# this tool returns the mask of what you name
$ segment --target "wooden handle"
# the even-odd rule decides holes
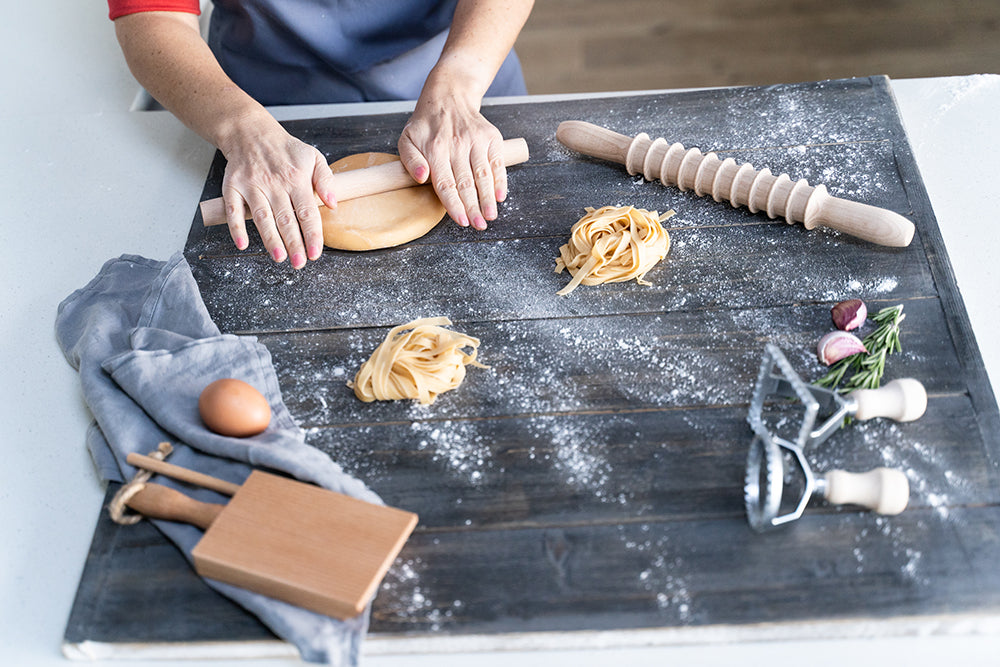
[[[125,458],[130,465],[204,488],[216,491],[228,496],[233,496],[239,490],[240,485],[219,479],[205,474],[162,461],[158,459],[137,453],[131,453]]]
[[[339,202],[420,185],[409,174],[400,161],[394,161],[371,167],[333,174],[334,192]],[[503,141],[502,150],[505,167],[526,162],[529,157],[528,145],[522,137]],[[201,202],[200,207],[204,226],[223,225],[227,223],[224,202],[221,197]],[[245,205],[244,210],[244,219],[251,219],[252,214]],[[316,199],[317,205],[324,206],[317,195]]]
[[[790,225],[800,221],[809,230],[821,225],[880,245],[902,247],[909,245],[914,233],[914,224],[897,213],[876,207],[830,196],[823,185],[811,186],[804,180],[793,181],[787,174],[773,175],[768,168],[757,170],[750,163],[737,164],[733,158],[720,159],[715,153],[704,154],[696,148],[686,148],[680,143],[671,144],[662,138],[652,139],[643,132],[632,138],[583,121],[563,121],[556,130],[557,139],[567,147],[585,154],[625,165],[629,174],[643,176],[648,180],[660,180],[663,185],[679,187],[682,191],[693,190],[699,196],[710,194],[715,201],[728,201],[734,206],[745,206],[752,212],[764,211],[771,218],[784,217]]]
[[[905,247],[909,245],[915,232],[914,224],[896,212],[862,203],[830,196],[823,187],[821,193],[818,187],[814,196],[815,204],[814,209],[807,208],[802,222],[807,229],[812,229],[816,226],[824,226],[876,244],[892,247]]]
[[[824,496],[830,502],[836,504],[852,504],[862,506],[884,515],[895,515],[901,513],[909,502],[909,487],[907,477],[901,471],[885,468],[877,468],[864,473],[852,473],[839,470],[831,471],[825,475],[826,485]]]
[[[557,128],[556,135],[558,141],[571,150],[590,156],[625,165],[628,149],[632,142],[632,138],[587,122],[570,120],[561,122]]]
[[[906,422],[916,420],[924,414],[927,404],[927,395],[924,387],[917,379],[904,378],[894,380],[877,389],[858,389],[848,395],[856,401],[857,407],[854,417],[860,420],[866,420],[877,417],[887,417],[900,422]]]
[[[150,518],[187,523],[197,526],[206,531],[226,505],[201,502],[170,488],[148,482],[142,489],[125,502],[130,508]]]

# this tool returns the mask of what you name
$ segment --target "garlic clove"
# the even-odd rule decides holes
[[[831,315],[834,323],[839,330],[848,331],[858,328],[863,324],[867,317],[867,309],[863,301],[859,299],[852,299],[839,302],[831,308]]]
[[[867,352],[863,342],[854,335],[845,331],[837,330],[824,335],[820,340],[817,347],[817,353],[820,362],[828,366],[845,358],[861,352]]]

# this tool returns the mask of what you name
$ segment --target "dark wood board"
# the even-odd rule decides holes
[[[485,113],[509,137],[526,137],[532,160],[510,170],[510,197],[489,229],[478,234],[445,221],[425,237],[403,247],[369,253],[325,252],[321,260],[298,272],[269,260],[252,234],[251,251],[236,253],[224,229],[204,229],[196,214],[185,251],[209,310],[223,331],[256,336],[271,350],[286,404],[314,443],[394,505],[417,512],[422,519],[374,602],[371,629],[376,635],[402,635],[704,627],[996,614],[1000,609],[1000,418],[946,252],[885,78],[485,107]],[[903,353],[890,359],[886,378],[912,376],[924,381],[930,396],[927,415],[908,425],[879,420],[848,426],[808,455],[815,471],[897,466],[911,481],[910,508],[892,519],[814,502],[797,523],[761,536],[747,527],[742,497],[749,399],[765,342],[776,342],[807,381],[823,373],[813,353],[816,340],[830,329],[829,306],[856,296],[878,307],[904,303]],[[896,210],[914,221],[918,234],[906,249],[881,248],[825,230],[810,231],[629,176],[622,167],[579,156],[558,145],[554,128],[565,119],[584,119],[630,135],[643,131],[828,185],[833,194]],[[119,528],[102,515],[66,633],[67,642],[170,642],[267,640],[269,631],[194,577],[183,558],[150,526]],[[406,402],[362,404],[345,384],[390,327],[419,316],[450,316],[457,329],[482,339],[480,356],[489,369],[471,369],[464,384],[428,407]],[[672,251],[647,277],[654,285],[621,284],[579,288],[567,298],[554,295],[569,279],[553,272],[557,251],[586,205],[625,204],[678,213],[667,221]],[[392,151],[406,115],[291,121],[288,128],[333,159],[362,151]],[[183,613],[174,624],[124,611],[167,592]],[[216,158],[202,198],[219,196],[224,162]],[[159,577],[136,577],[139,562],[156,569]]]

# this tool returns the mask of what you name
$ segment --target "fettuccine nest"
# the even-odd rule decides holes
[[[431,404],[439,394],[457,387],[464,381],[467,365],[489,368],[476,360],[479,339],[443,328],[453,323],[446,317],[418,319],[391,329],[384,340],[361,367],[352,382],[348,384],[361,401],[415,399],[424,404]]]
[[[570,241],[560,248],[560,256],[556,261],[555,273],[560,273],[565,269],[574,277],[566,287],[558,291],[559,296],[569,294],[580,284],[591,285],[635,279],[639,284],[650,285],[644,278],[647,272],[667,255],[670,243],[669,236],[660,223],[675,214],[672,209],[662,215],[630,206],[624,207],[605,206],[599,209],[586,207],[586,214],[572,227]]]

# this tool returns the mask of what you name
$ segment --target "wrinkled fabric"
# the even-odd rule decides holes
[[[127,255],[108,261],[92,281],[60,303],[56,320],[56,335],[67,361],[79,371],[83,395],[95,419],[87,434],[87,445],[102,476],[109,481],[125,481],[137,471],[125,462],[129,452],[148,453],[165,440],[175,446],[169,462],[240,484],[254,467],[269,468],[379,505],[382,501],[360,481],[348,475],[323,452],[306,444],[303,431],[296,425],[283,402],[268,350],[254,338],[221,334],[207,312],[186,260],[179,252],[165,262]],[[280,637],[296,645],[304,661],[356,666],[369,612],[343,622],[208,579],[207,583],[251,612]],[[200,391],[214,380],[226,377],[241,379],[263,393],[272,408],[272,421],[264,433],[246,439],[215,435],[202,425],[197,406]],[[191,560],[190,552],[203,534],[197,527],[171,522],[153,522]],[[225,503],[226,498],[212,491],[184,487],[185,493],[205,502]],[[179,489],[179,484],[158,476],[156,482]]]
[[[426,78],[442,52],[457,0],[302,0],[291,2],[281,0],[215,0],[207,41],[223,69],[238,86],[264,105],[314,104],[418,99]],[[511,50],[488,89],[486,97],[527,94],[517,54]]]

